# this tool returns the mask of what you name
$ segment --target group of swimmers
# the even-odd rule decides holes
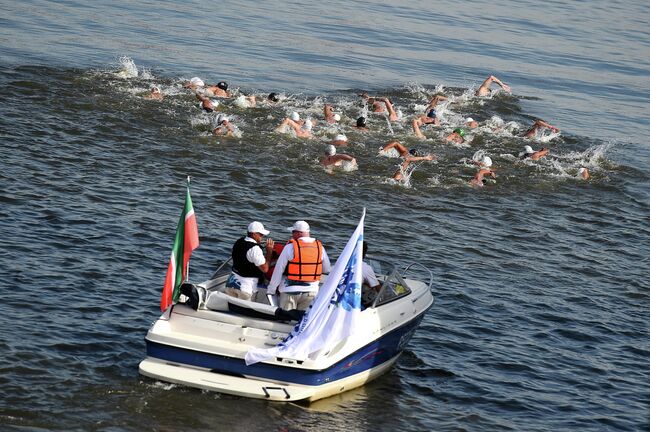
[[[348,136],[343,131],[342,117],[331,104],[325,103],[323,107],[323,119],[310,117],[302,118],[298,112],[294,111],[275,128],[276,133],[287,133],[298,138],[309,139],[314,138],[314,129],[319,122],[323,122],[327,131],[335,130],[339,132],[327,144],[320,162],[330,173],[334,168],[341,167],[350,170],[358,168],[356,157],[346,153],[338,153],[337,148],[349,146]],[[234,105],[240,108],[254,108],[261,104],[272,107],[279,105],[286,99],[277,93],[271,93],[258,103],[256,96],[236,95],[230,92],[228,83],[223,80],[213,85],[207,84],[197,76],[182,85],[186,89],[193,92],[198,102],[198,107],[206,113],[214,113],[221,104],[218,100],[229,98],[234,99]],[[350,127],[355,130],[362,133],[369,130],[368,119],[369,113],[384,115],[389,123],[405,121],[402,114],[388,97],[380,96],[371,96],[364,92],[359,95],[362,102],[362,113]],[[397,140],[391,140],[379,150],[380,155],[401,157],[403,161],[392,176],[393,181],[407,182],[414,167],[408,168],[415,162],[437,160],[436,156],[416,148],[409,149]],[[413,136],[421,140],[427,139],[421,128],[428,125],[439,127],[444,123],[440,112],[447,110],[450,103],[449,98],[443,94],[435,94],[429,101],[423,113],[414,115],[410,120]],[[488,178],[495,179],[496,173],[491,158],[481,152],[476,152],[482,154],[477,158],[472,158],[472,163],[476,165],[476,173],[467,183],[473,186],[482,187]],[[445,136],[444,141],[453,144],[459,145],[465,143],[468,132],[479,127],[479,122],[468,116],[461,125]],[[241,133],[224,113],[218,113],[210,134],[226,137],[240,137]],[[495,76],[489,75],[476,91],[474,95],[480,97],[490,96],[492,83],[498,85],[502,91],[510,93],[511,88]],[[535,138],[547,130],[556,133],[561,132],[558,128],[538,118],[521,137],[528,139]],[[535,161],[549,154],[548,147],[535,150],[529,145],[525,145],[518,158]],[[158,87],[154,86],[144,98],[162,101],[164,96]],[[586,168],[581,167],[578,172],[578,177],[587,180],[590,175]]]

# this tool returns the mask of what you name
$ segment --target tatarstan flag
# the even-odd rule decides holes
[[[189,187],[189,177],[188,182],[184,208],[179,220],[162,293],[160,305],[162,311],[166,310],[170,305],[178,299],[180,292],[179,288],[182,282],[186,279],[187,275],[190,256],[193,250],[199,246],[199,239],[197,223],[191,199]]]

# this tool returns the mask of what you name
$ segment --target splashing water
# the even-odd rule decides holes
[[[133,78],[138,77],[139,73],[137,67],[132,59],[126,56],[119,57],[120,70],[116,75],[122,78]]]

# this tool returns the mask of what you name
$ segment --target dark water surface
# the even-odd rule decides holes
[[[587,4],[454,2],[339,3],[286,6],[278,2],[240,2],[236,5],[117,2],[101,6],[71,2],[28,1],[3,4],[0,31],[0,271],[3,279],[0,317],[0,429],[5,430],[468,430],[646,430],[650,427],[649,258],[648,119],[649,57],[648,7],[644,2],[591,2]],[[137,365],[144,355],[144,334],[158,313],[158,301],[188,174],[202,242],[192,259],[192,280],[208,277],[252,219],[262,220],[277,240],[295,219],[309,219],[314,232],[337,257],[366,206],[366,236],[375,255],[401,262],[419,261],[434,271],[436,302],[393,370],[367,386],[307,407],[236,398],[152,381],[138,376]],[[274,90],[290,97],[280,105],[243,109],[226,100],[219,109],[239,127],[241,138],[225,139],[208,135],[216,116],[203,113],[181,83],[195,74],[212,83],[225,78],[237,92],[263,96]],[[316,125],[316,139],[307,141],[272,131],[291,110],[322,120],[322,103],[332,103],[343,116],[342,126]],[[418,164],[406,186],[389,180],[401,159],[379,156],[376,151],[392,138],[438,156],[438,161]],[[358,91],[389,95],[404,117],[390,125],[382,115],[370,115],[371,132],[360,133],[349,126],[362,112]],[[412,137],[409,121],[437,90],[451,97],[441,128],[426,127],[423,143]],[[360,168],[328,174],[317,164],[325,144],[343,130]],[[492,157],[499,177],[480,190],[467,185],[475,170],[470,159],[479,150]],[[490,72],[512,85],[513,93],[478,99],[471,93]],[[446,144],[444,137],[468,115],[482,122],[463,147]],[[563,129],[560,135],[527,141],[517,136],[539,116]],[[514,157],[526,145],[551,148],[551,155],[532,164]],[[162,103],[141,98],[154,83],[167,95]],[[590,181],[576,179],[580,166],[591,170]]]

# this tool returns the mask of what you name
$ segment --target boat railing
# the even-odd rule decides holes
[[[428,275],[429,279],[428,286],[429,290],[431,290],[433,286],[434,276],[433,277],[433,272],[428,268],[422,264],[418,262],[414,262],[412,263],[407,265],[401,273],[402,277],[406,279],[406,273],[413,267],[417,267],[424,272],[424,274]]]

